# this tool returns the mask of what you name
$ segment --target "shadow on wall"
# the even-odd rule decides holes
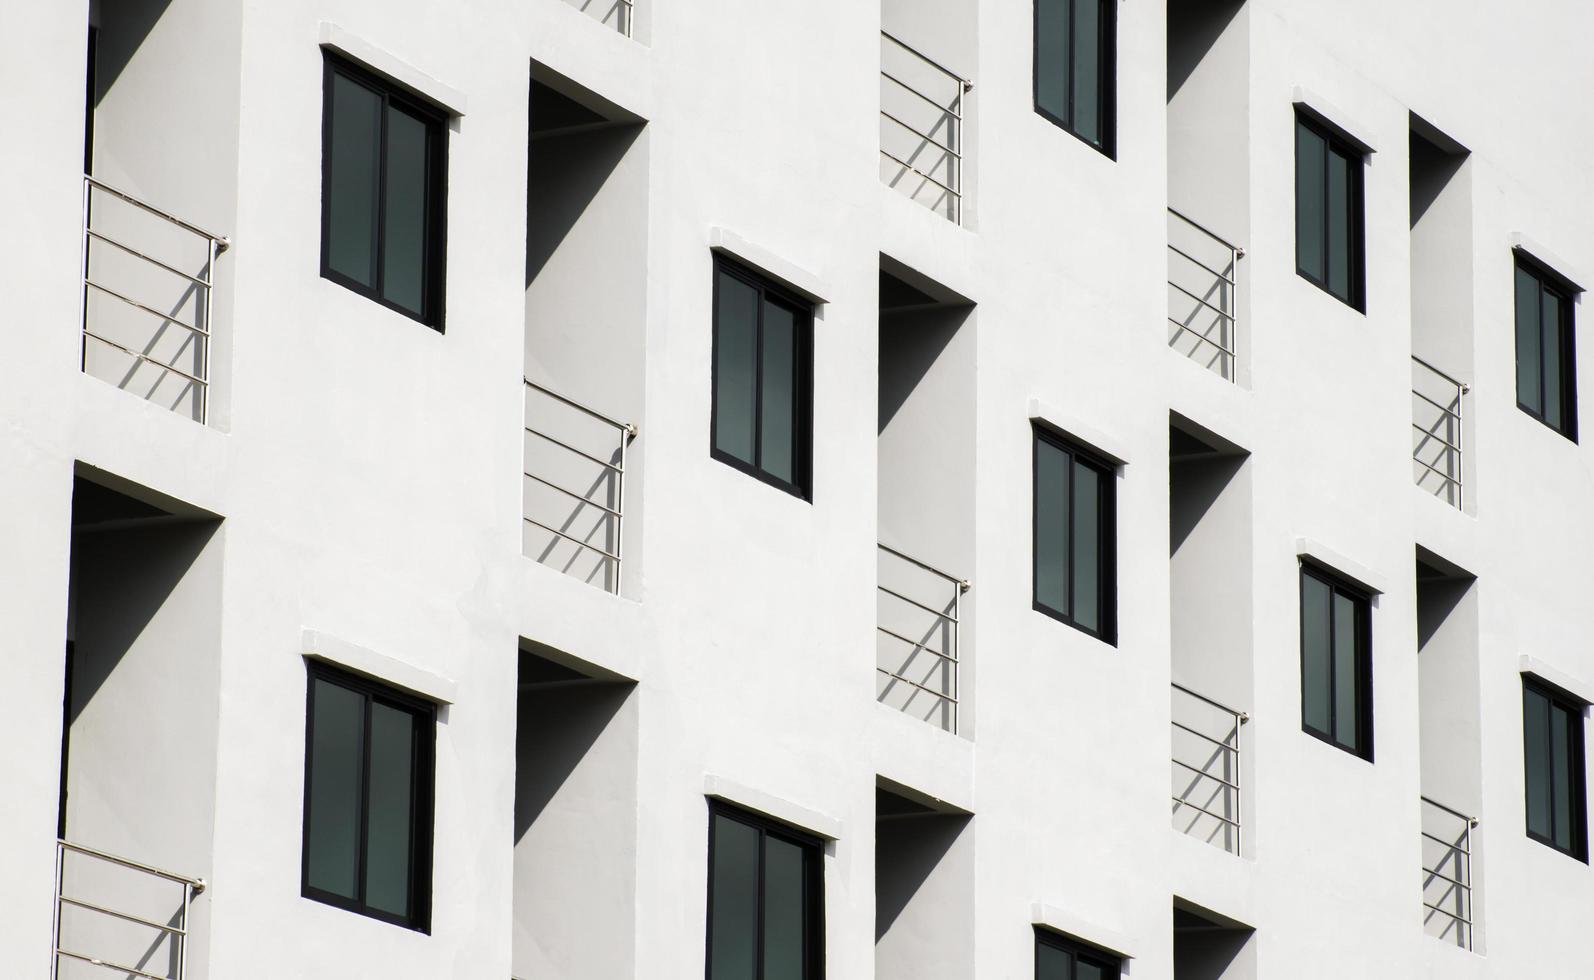
[[[1168,4],[1167,100],[1171,101],[1244,5],[1244,0],[1180,0]]]
[[[525,652],[521,654],[522,664],[535,663],[534,667],[523,666],[517,712],[516,769],[517,773],[514,822],[515,841],[520,841],[595,745],[635,689],[633,684],[596,681]],[[533,670],[538,680],[527,683],[527,674]]]
[[[533,82],[530,113],[531,150],[529,154],[527,197],[527,250],[525,284],[529,287],[566,237],[572,231],[643,130],[643,124],[616,124],[548,87]]]
[[[170,4],[172,0],[93,0],[89,22],[97,28],[94,50],[93,76],[94,80],[93,103],[96,108],[111,89]]]

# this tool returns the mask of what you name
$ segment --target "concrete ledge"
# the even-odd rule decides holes
[[[1348,125],[1348,114],[1318,94],[1302,86],[1295,86],[1292,90],[1292,103],[1296,109],[1315,121],[1327,127],[1349,142],[1362,153],[1371,155],[1377,152],[1370,142],[1358,135],[1357,129]]]
[[[1132,942],[1128,936],[1120,932],[1086,920],[1058,907],[1042,903],[1034,903],[1031,907],[1032,922],[1035,926],[1064,935],[1125,959],[1133,959]]]
[[[1519,672],[1525,675],[1530,675],[1562,691],[1587,705],[1594,705],[1594,684],[1582,678],[1567,673],[1539,659],[1529,655],[1520,655],[1519,660]]]
[[[828,840],[838,840],[842,837],[843,827],[841,820],[714,774],[705,774],[703,795],[750,810]]]
[[[386,684],[401,688],[442,705],[451,705],[457,700],[457,683],[448,678],[316,630],[306,629],[302,635],[303,656],[333,665]]]
[[[718,254],[724,254],[773,278],[813,303],[822,305],[829,302],[825,296],[833,292],[819,276],[790,262],[771,251],[748,241],[732,231],[721,227],[711,227],[708,236],[710,250]]]
[[[1387,580],[1374,571],[1311,539],[1302,537],[1296,539],[1296,553],[1299,558],[1308,559],[1374,595],[1381,595],[1388,591]]]
[[[1509,237],[1512,250],[1524,253],[1537,264],[1541,266],[1574,292],[1579,293],[1586,291],[1582,283],[1590,281],[1585,274],[1536,241],[1519,232],[1512,232]]]
[[[464,116],[466,112],[466,95],[461,91],[449,86],[403,60],[332,23],[324,21],[319,24],[319,46],[334,50],[434,102],[455,116]]]
[[[1102,431],[1078,417],[1062,411],[1036,398],[1031,398],[1028,403],[1028,418],[1033,422],[1039,422],[1058,433],[1084,445],[1117,466],[1126,466],[1128,461],[1128,451],[1124,444],[1116,437]]]

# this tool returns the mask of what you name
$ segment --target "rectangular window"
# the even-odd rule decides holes
[[[429,929],[435,706],[325,665],[309,664],[302,870],[302,896],[421,931]]]
[[[823,888],[819,841],[779,825],[717,802],[710,805],[707,980],[823,980]]]
[[[1115,643],[1115,559],[1114,466],[1036,425],[1034,432],[1034,598],[1034,608],[1109,643]]]
[[[1035,932],[1035,980],[1115,980],[1121,976],[1122,962],[1119,958],[1075,942],[1057,934],[1037,928]]]
[[[325,59],[323,139],[322,236],[322,276],[436,329],[442,328],[445,225],[446,155],[445,115],[439,110],[344,60],[327,53]]]
[[[1562,851],[1579,860],[1587,861],[1583,732],[1583,705],[1524,677],[1524,733],[1527,836]]]
[[[1365,594],[1302,562],[1300,577],[1302,706],[1302,730],[1365,759],[1372,761],[1371,658],[1369,599]]]
[[[711,456],[806,500],[810,497],[811,415],[812,305],[727,260],[715,260]]]
[[[1114,156],[1115,74],[1115,0],[1034,0],[1034,95],[1036,112],[1108,155]]]
[[[1517,401],[1522,410],[1573,441],[1577,440],[1575,385],[1576,365],[1571,291],[1564,288],[1556,278],[1518,253],[1515,264],[1515,305]]]
[[[1364,310],[1363,181],[1363,153],[1351,143],[1301,114],[1296,117],[1296,237],[1297,267],[1300,275],[1358,310]]]

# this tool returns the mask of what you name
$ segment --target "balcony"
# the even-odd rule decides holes
[[[1421,834],[1423,881],[1424,928],[1427,933],[1443,941],[1471,951],[1474,942],[1473,885],[1471,862],[1472,847],[1471,836],[1477,820],[1422,796]]]
[[[964,97],[974,83],[931,59],[887,32],[882,30],[880,136],[881,181],[957,225],[963,221],[963,145]]]
[[[1236,297],[1238,264],[1245,251],[1171,208],[1168,212],[1169,347],[1230,382],[1237,379],[1237,308]]]
[[[525,555],[618,595],[621,589],[626,460],[628,445],[638,434],[637,426],[613,419],[528,379],[525,383],[522,498],[523,506],[523,547]]]
[[[148,980],[185,980],[190,913],[193,900],[207,888],[203,879],[174,873],[62,840],[57,843],[57,854],[52,979],[98,973]],[[65,968],[65,964],[81,964],[94,970]]]
[[[1416,485],[1459,510],[1463,505],[1463,404],[1470,387],[1413,355],[1412,410],[1414,480]]]
[[[1219,703],[1178,684],[1172,684],[1172,820],[1174,829],[1205,841],[1236,855],[1241,853],[1242,814],[1241,805],[1241,728],[1249,719],[1248,714]]]
[[[951,733],[958,732],[959,680],[959,631],[962,597],[970,589],[970,583],[882,544],[878,545],[877,624],[877,700]]]
[[[82,275],[84,287],[81,359],[82,371],[203,424],[207,421],[210,403],[210,355],[214,324],[215,267],[218,256],[230,246],[226,238],[199,228],[92,177],[84,177]]]

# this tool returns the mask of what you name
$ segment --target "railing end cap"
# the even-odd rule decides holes
[[[207,880],[201,877],[195,879],[192,886],[194,895],[201,894],[208,888]]]
[[[1244,724],[1250,721],[1250,716],[1248,712],[1241,711],[1243,712],[1237,712],[1237,717],[1240,724]]]

